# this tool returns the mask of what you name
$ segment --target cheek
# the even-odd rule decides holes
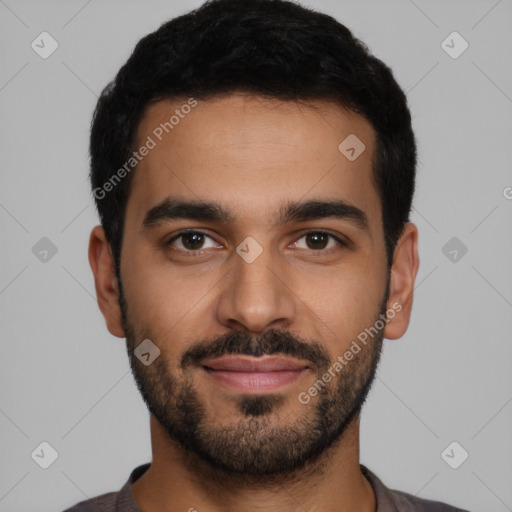
[[[312,315],[311,321],[317,337],[324,340],[332,340],[330,349],[331,355],[338,355],[361,332],[374,323],[379,313],[384,291],[382,280],[370,272],[358,273],[353,269],[344,271],[339,269],[327,279],[315,280],[315,286],[302,290],[299,296],[307,306],[306,310],[307,314]]]
[[[195,274],[158,263],[150,263],[149,258],[134,257],[125,259],[123,273],[123,286],[125,298],[128,304],[129,320],[139,334],[151,336],[167,347],[184,348],[188,340],[198,338],[199,327],[207,325],[213,315],[211,302],[215,292],[216,276],[211,273]]]

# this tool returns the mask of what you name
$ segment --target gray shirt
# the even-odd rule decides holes
[[[440,502],[422,499],[404,492],[388,489],[377,476],[364,466],[360,465],[361,471],[370,483],[375,493],[377,505],[376,512],[469,512]],[[131,473],[128,479],[119,492],[110,492],[79,503],[63,512],[141,512],[135,501],[130,487],[149,467],[151,463],[146,463],[135,468]]]

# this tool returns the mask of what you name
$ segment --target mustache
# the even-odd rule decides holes
[[[224,355],[248,355],[258,357],[265,355],[285,355],[308,361],[320,371],[326,370],[330,364],[330,359],[325,349],[317,341],[309,342],[288,332],[274,329],[269,329],[260,336],[255,337],[243,332],[231,331],[220,337],[210,341],[206,340],[198,343],[186,350],[181,359],[181,365],[183,369],[193,365],[197,365],[202,359],[220,357]]]

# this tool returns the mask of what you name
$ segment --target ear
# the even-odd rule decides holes
[[[418,240],[418,231],[416,225],[410,222],[405,224],[401,235],[394,250],[390,281],[390,291],[387,305],[387,309],[395,312],[394,318],[388,315],[389,319],[384,330],[384,337],[391,340],[400,338],[406,331],[409,324],[412,307],[415,280],[419,265],[419,260],[417,248]]]
[[[90,235],[88,256],[90,265],[94,276],[97,299],[99,307],[105,319],[107,327],[110,333],[117,337],[124,338],[125,334],[122,325],[122,321],[121,310],[119,304],[119,294],[117,278],[115,274],[115,268],[110,246],[106,238],[103,228],[99,225],[94,227]]]

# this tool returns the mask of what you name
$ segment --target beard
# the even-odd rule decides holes
[[[194,387],[189,369],[199,364],[199,360],[231,354],[241,354],[256,356],[279,354],[309,361],[316,375],[315,382],[325,374],[334,362],[320,343],[304,339],[285,331],[271,329],[256,337],[234,330],[211,340],[203,340],[193,345],[182,354],[179,374],[173,373],[164,357],[158,357],[147,367],[133,354],[137,344],[147,338],[160,347],[169,341],[152,338],[148,330],[138,333],[130,322],[119,279],[120,306],[130,365],[138,389],[149,411],[165,431],[170,442],[181,447],[188,464],[197,474],[224,485],[228,482],[238,485],[280,484],[303,477],[307,472],[320,473],[330,448],[340,441],[348,426],[357,419],[374,380],[381,354],[384,328],[345,365],[342,370],[319,390],[317,395],[306,404],[300,402],[299,414],[286,423],[275,420],[283,403],[290,399],[289,395],[276,393],[261,395],[238,394],[233,399],[239,418],[236,422],[222,425],[210,419],[203,399]],[[386,293],[374,321],[385,317],[389,290],[386,286]]]

